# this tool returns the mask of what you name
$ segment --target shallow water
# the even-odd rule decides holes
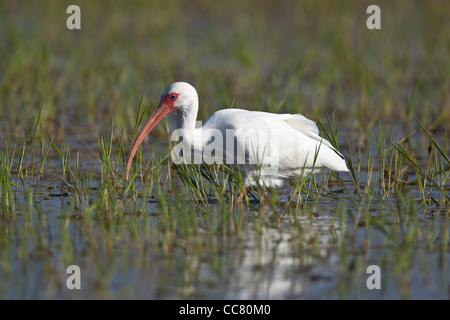
[[[448,80],[449,68],[447,3],[401,1],[382,4],[382,30],[366,29],[366,5],[360,1],[294,2],[265,1],[256,6],[249,2],[173,1],[136,1],[118,4],[78,0],[82,12],[82,30],[68,30],[65,25],[67,4],[58,1],[23,2],[1,1],[0,6],[0,242],[0,298],[55,299],[79,298],[218,299],[294,299],[301,298],[334,299],[448,299],[450,295],[448,201],[450,179],[443,183],[441,194],[427,182],[422,196],[414,169],[408,167],[408,177],[384,197],[379,178],[389,172],[381,172],[377,141],[381,136],[386,140],[381,149],[391,170],[398,155],[401,170],[410,164],[391,145],[399,140],[424,169],[429,166],[436,182],[439,169],[448,173],[448,164],[442,156],[433,169],[432,146],[415,120],[420,120],[447,155],[449,112]],[[241,209],[231,202],[211,199],[203,206],[194,203],[166,161],[155,178],[152,174],[157,159],[167,154],[170,133],[177,123],[173,114],[157,126],[142,149],[143,159],[154,158],[129,193],[130,199],[123,196],[123,164],[136,127],[139,102],[142,96],[144,114],[153,111],[165,86],[179,79],[194,83],[200,96],[199,120],[205,120],[213,111],[230,106],[281,113],[301,113],[314,121],[321,120],[328,131],[327,115],[339,130],[338,145],[348,161],[351,153],[359,188],[375,187],[361,202],[348,176],[340,175],[341,182],[327,184],[317,202],[304,195],[297,205],[286,205],[294,188],[278,189],[281,203],[266,208],[255,201]],[[81,290],[68,290],[66,268],[77,264],[81,271]],[[381,272],[381,290],[366,287],[368,265],[379,265]],[[70,148],[67,167],[52,148],[45,158],[45,151],[51,138],[62,152]],[[99,140],[106,141],[111,131],[112,153],[102,164]],[[78,166],[80,180],[74,183],[68,171]],[[20,151],[24,150],[23,166],[19,170]],[[112,183],[103,175],[114,172]],[[144,162],[133,163],[144,170]],[[101,166],[112,165],[110,172]],[[42,159],[47,159],[40,173]],[[79,181],[80,193],[74,191]],[[144,179],[156,178],[153,184]],[[164,182],[168,176],[174,184]]]
[[[427,230],[434,229],[435,240],[414,242],[413,252],[405,245],[405,251],[399,247],[406,240],[400,236],[408,233],[408,223],[396,221],[396,216],[387,213],[395,207],[394,198],[373,210],[373,217],[382,216],[377,223],[366,225],[358,216],[358,208],[348,200],[344,211],[345,217],[336,212],[336,201],[322,197],[317,208],[311,203],[312,210],[299,208],[290,213],[274,214],[270,208],[255,211],[250,209],[233,211],[221,221],[225,214],[219,210],[207,216],[196,216],[192,234],[178,230],[165,234],[158,202],[149,202],[145,213],[138,216],[120,215],[113,219],[91,218],[75,213],[69,194],[37,197],[35,201],[41,212],[28,217],[20,216],[10,221],[1,219],[3,232],[15,234],[16,245],[10,244],[2,254],[2,278],[0,292],[1,298],[50,298],[63,299],[72,298],[89,299],[93,298],[198,299],[331,299],[353,298],[376,299],[404,298],[413,299],[448,299],[450,287],[449,278],[448,231],[443,214],[420,214],[415,218],[423,236],[427,237]],[[66,269],[69,263],[78,265],[81,270],[81,290],[69,290],[66,286],[67,274]],[[380,290],[368,290],[366,268],[372,264],[380,265],[382,273]],[[181,217],[176,217],[178,211],[172,211],[174,216],[170,223],[181,223]],[[164,248],[164,236],[170,237],[170,248]],[[398,266],[402,259],[408,261],[404,267]],[[95,186],[91,198],[96,197]],[[434,244],[442,248],[429,248]],[[52,181],[43,181],[44,186]],[[162,237],[156,241],[153,236]]]

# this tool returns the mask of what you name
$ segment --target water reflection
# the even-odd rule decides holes
[[[183,272],[182,285],[177,292],[183,298],[238,299],[281,299],[309,297],[311,291],[320,292],[320,288],[330,286],[335,279],[337,264],[337,254],[331,250],[333,244],[340,235],[339,227],[333,217],[323,216],[312,219],[301,216],[297,217],[298,224],[293,223],[293,218],[289,216],[282,218],[278,225],[271,223],[267,217],[262,217],[255,213],[246,213],[246,221],[242,226],[240,243],[236,246],[232,244],[225,250],[217,255],[194,257],[181,255],[178,259],[186,259],[186,267]],[[221,266],[217,269],[214,259],[218,259]]]
[[[105,217],[78,212],[71,198],[66,196],[52,197],[48,196],[30,200],[24,197],[22,204],[36,206],[32,213],[2,220],[3,237],[9,245],[2,246],[0,295],[5,298],[36,298],[89,299],[93,298],[196,299],[288,299],[311,298],[396,298],[429,297],[442,298],[448,295],[449,257],[445,245],[448,241],[448,222],[439,214],[421,219],[418,226],[422,226],[421,235],[436,238],[425,245],[416,242],[406,247],[405,238],[417,225],[403,224],[374,212],[373,216],[383,222],[370,225],[355,222],[358,218],[351,218],[355,209],[343,212],[344,220],[339,217],[333,201],[321,201],[319,211],[313,215],[310,210],[298,208],[284,214],[254,211],[222,210],[219,206],[208,215],[199,215],[195,210],[187,211],[188,202],[170,204],[167,217],[163,217],[157,202],[149,201],[146,210],[137,216],[124,213],[118,216]],[[365,286],[367,265],[374,262],[383,264],[383,291],[369,292]],[[79,265],[82,271],[82,291],[72,291],[65,287],[66,267],[71,264]],[[433,246],[443,246],[432,252]]]

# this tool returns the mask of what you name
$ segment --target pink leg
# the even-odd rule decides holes
[[[246,189],[244,188],[238,195],[236,201],[237,204],[241,204],[244,198],[245,192]],[[267,191],[268,190],[265,190],[264,199],[263,203],[264,202],[269,203],[270,201],[269,195]]]
[[[265,190],[264,199],[265,202],[269,203],[270,202],[269,199],[270,201],[269,195],[267,191],[268,190]]]
[[[238,195],[236,201],[237,204],[241,204],[244,197],[245,191],[245,187]]]

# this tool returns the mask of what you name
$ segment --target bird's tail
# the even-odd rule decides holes
[[[346,163],[345,158],[342,154],[330,145],[330,147],[322,143],[319,150],[316,162],[316,167],[325,167],[331,170],[336,171],[348,172],[349,170]]]

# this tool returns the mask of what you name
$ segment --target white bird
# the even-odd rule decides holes
[[[336,171],[349,171],[343,156],[326,140],[320,137],[317,125],[312,121],[299,114],[279,114],[239,109],[223,109],[212,114],[201,128],[196,128],[196,119],[198,111],[199,101],[196,89],[186,82],[175,82],[167,87],[163,93],[159,105],[141,129],[133,144],[127,161],[126,172],[126,180],[128,180],[130,168],[136,151],[143,140],[160,120],[169,113],[173,111],[177,111],[177,129],[183,138],[181,147],[187,146],[197,154],[203,155],[202,161],[209,164],[213,161],[233,166],[239,165],[245,168],[241,171],[245,186],[260,184],[269,187],[278,187],[282,186],[286,178],[297,178],[303,173],[325,169]],[[184,162],[192,160],[191,156],[184,158]]]

